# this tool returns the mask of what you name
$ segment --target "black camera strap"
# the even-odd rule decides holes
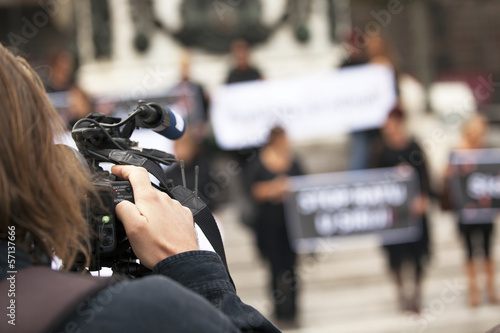
[[[214,249],[221,259],[225,267],[230,281],[235,289],[236,291],[236,287],[232,278],[230,274],[227,262],[224,248],[220,232],[216,222],[212,214],[206,205],[206,206],[195,215],[193,215],[195,223],[199,226],[207,238]],[[200,201],[202,199],[196,198]]]
[[[214,249],[221,259],[225,267],[232,284],[234,285],[227,263],[225,252],[220,232],[216,222],[212,214],[204,202],[192,191],[183,186],[178,186],[169,191],[170,184],[163,170],[159,164],[151,160],[128,151],[114,150],[108,151],[108,156],[114,163],[143,167],[158,180],[161,185],[163,191],[186,207],[190,209],[193,215],[194,221],[200,228],[203,232]]]
[[[199,226],[214,249],[221,259],[225,267],[231,281],[234,286],[228,267],[224,248],[221,235],[215,219],[205,203],[190,190],[183,186],[177,186],[171,190],[172,197],[178,201],[184,206],[189,208],[193,214],[194,222]]]
[[[184,206],[190,209],[193,215],[194,222],[199,226],[214,249],[221,259],[225,267],[231,283],[235,286],[229,271],[222,239],[218,226],[212,214],[205,203],[192,191],[183,186],[178,186],[169,191],[167,190],[168,180],[162,168],[157,164],[150,160],[146,159],[142,165],[148,172],[158,179],[165,189],[165,192],[174,199],[180,202]]]

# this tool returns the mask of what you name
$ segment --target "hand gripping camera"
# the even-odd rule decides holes
[[[122,224],[117,218],[115,212],[116,205],[123,200],[134,201],[133,192],[130,182],[119,179],[102,168],[99,163],[106,162],[116,164],[142,166],[159,181],[159,185],[152,185],[191,209],[195,220],[225,263],[225,256],[220,234],[210,212],[202,200],[198,198],[196,189],[192,191],[183,186],[175,186],[165,175],[160,164],[169,165],[177,161],[173,155],[159,150],[141,148],[129,138],[137,127],[149,128],[170,139],[177,139],[184,133],[184,121],[171,111],[162,107],[158,104],[139,101],[139,105],[128,117],[123,120],[98,113],[93,113],[78,121],[72,129],[72,136],[80,153],[85,159],[89,167],[98,198],[88,196],[85,209],[88,223],[94,235],[91,240],[92,252],[89,270],[93,272],[109,266],[115,272],[134,277],[149,274],[149,270],[138,263],[129,242]],[[85,269],[83,260],[77,260],[74,270],[81,270]]]

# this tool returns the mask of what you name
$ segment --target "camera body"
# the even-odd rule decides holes
[[[137,262],[137,258],[133,252],[121,221],[117,217],[115,211],[116,205],[124,200],[134,202],[133,190],[129,181],[118,179],[100,166],[102,162],[117,164],[141,166],[156,170],[156,177],[164,175],[160,164],[170,165],[177,161],[173,155],[152,149],[145,149],[138,147],[136,143],[129,139],[134,129],[143,123],[144,111],[156,112],[162,108],[157,104],[140,102],[139,107],[124,120],[113,117],[109,117],[99,113],[93,113],[82,119],[75,124],[72,131],[72,135],[80,154],[79,158],[84,157],[83,163],[89,167],[95,194],[88,195],[84,209],[91,234],[90,244],[92,248],[89,271],[98,271],[105,267],[109,267],[115,272],[134,277],[149,274],[149,270]],[[86,269],[84,258],[79,258],[72,269],[78,271]],[[164,179],[158,187],[159,190],[170,193],[171,183]]]
[[[105,176],[94,181],[93,184],[99,194],[99,200],[90,202],[91,211],[87,219],[94,228],[97,234],[99,241],[100,250],[101,255],[112,254],[117,248],[118,243],[121,241],[123,226],[116,216],[115,209],[117,204],[124,200],[127,200],[133,203],[134,199],[131,185],[129,181],[112,180]]]
[[[193,191],[186,187],[183,161],[180,161],[183,184],[174,186],[173,181],[167,178],[161,165],[169,166],[177,161],[173,155],[159,150],[138,147],[137,143],[130,140],[132,132],[139,127],[150,128],[168,139],[174,140],[183,135],[185,129],[183,120],[168,109],[164,108],[157,104],[140,101],[138,107],[123,120],[98,113],[93,113],[75,123],[71,133],[78,149],[77,157],[82,160],[83,165],[88,166],[95,191],[87,197],[84,209],[92,235],[90,241],[92,249],[88,271],[98,271],[105,267],[110,267],[114,273],[122,274],[132,278],[150,274],[151,270],[140,264],[132,249],[123,225],[118,219],[115,212],[116,205],[124,200],[134,202],[133,190],[130,182],[115,177],[100,166],[101,162],[142,167],[158,180],[158,184],[151,184],[158,190],[165,193],[191,211],[194,221],[204,234],[224,264],[229,276],[223,243],[216,221],[206,205],[198,196],[198,182],[199,168],[195,167],[195,185]],[[87,270],[87,264],[81,254],[71,269],[78,271]]]
[[[92,182],[97,196],[89,195],[86,200],[85,214],[91,233],[90,243],[92,248],[92,253],[89,268],[90,271],[97,271],[105,267],[113,267],[116,263],[126,261],[133,261],[137,258],[132,251],[122,223],[118,218],[115,212],[116,205],[124,200],[134,202],[132,187],[129,181],[117,180],[114,175],[106,173],[100,173],[98,177]],[[84,265],[81,261],[77,264]]]

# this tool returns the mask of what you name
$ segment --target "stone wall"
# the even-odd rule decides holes
[[[389,0],[386,5],[380,4],[376,7],[368,1],[352,0],[351,5],[353,26],[365,31],[369,22],[374,21],[387,29],[397,48],[404,70],[419,77],[418,66],[421,59],[415,56],[418,52],[419,45],[415,42],[417,30],[424,25],[428,25],[430,35],[430,59],[434,70],[435,78],[439,78],[443,73],[500,73],[500,9],[500,1],[488,0],[481,1],[473,0],[436,0],[420,1],[425,4],[427,18],[416,22],[415,11],[416,2],[407,0]],[[383,15],[391,12],[390,17]]]

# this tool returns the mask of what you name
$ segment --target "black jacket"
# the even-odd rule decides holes
[[[236,294],[218,254],[206,251],[192,251],[179,254],[165,259],[156,265],[151,276],[132,280],[125,280],[112,285],[100,291],[95,297],[82,300],[73,313],[56,332],[137,332],[218,332],[280,332],[255,309],[243,303]],[[0,245],[0,280],[7,278],[7,243],[2,241]],[[16,269],[19,271],[31,265],[28,255],[21,249],[16,247]]]

